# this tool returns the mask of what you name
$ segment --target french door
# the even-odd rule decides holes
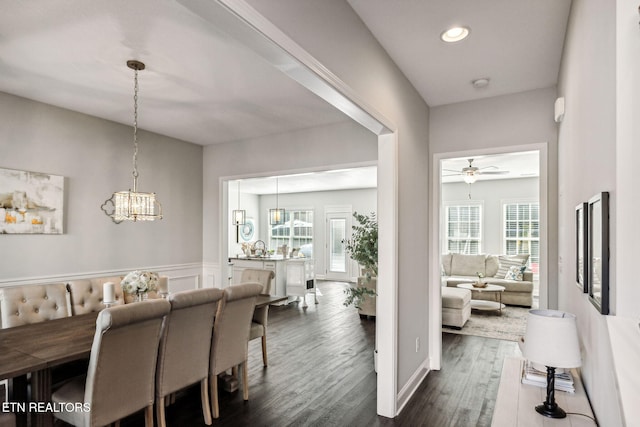
[[[340,281],[349,281],[350,277],[350,259],[348,254],[345,249],[344,240],[350,238],[351,234],[351,212],[327,212],[325,217],[326,221],[325,267],[325,275],[326,279]]]

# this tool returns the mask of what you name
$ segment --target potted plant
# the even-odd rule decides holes
[[[361,316],[375,316],[375,312],[376,302],[375,303],[378,263],[378,226],[375,212],[365,216],[354,211],[353,216],[359,224],[352,226],[352,239],[344,240],[345,248],[350,255],[350,258],[358,263],[362,269],[362,273],[357,282],[356,287],[351,287],[345,290],[347,297],[344,302],[345,307],[353,304],[358,310]]]

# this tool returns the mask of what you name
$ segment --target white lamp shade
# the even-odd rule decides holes
[[[524,342],[524,357],[530,361],[550,367],[561,368],[572,368],[581,366],[581,358],[576,323],[576,318],[574,314],[553,310],[530,310],[527,321],[527,327]]]
[[[270,225],[276,225],[283,224],[285,220],[285,210],[282,208],[278,208],[274,209],[270,209],[269,211],[270,221]]]
[[[233,210],[232,215],[233,221],[233,225],[244,225],[246,222],[246,211],[244,210]]]

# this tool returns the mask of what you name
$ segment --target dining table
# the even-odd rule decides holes
[[[53,426],[53,413],[46,404],[50,401],[52,386],[51,370],[66,363],[89,358],[94,337],[97,312],[85,314],[18,326],[0,330],[0,379],[14,379],[12,401],[19,425],[26,425],[27,416],[31,415],[33,426]],[[31,373],[31,397],[27,400],[26,385],[26,373]]]
[[[95,331],[96,321],[99,311],[86,314],[78,315],[8,328],[0,330],[0,380],[13,379],[13,395],[7,404],[12,405],[9,409],[15,410],[18,426],[26,426],[29,415],[32,421],[31,425],[37,427],[48,427],[53,425],[53,413],[47,405],[52,394],[52,369],[69,362],[89,359]],[[256,300],[256,308],[288,300],[286,296],[259,295]],[[31,374],[31,398],[27,397],[27,374]]]

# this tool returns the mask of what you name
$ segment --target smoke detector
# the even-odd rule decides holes
[[[473,79],[472,84],[474,88],[479,89],[487,87],[489,85],[490,79],[488,78],[480,78],[475,80],[474,81]]]

